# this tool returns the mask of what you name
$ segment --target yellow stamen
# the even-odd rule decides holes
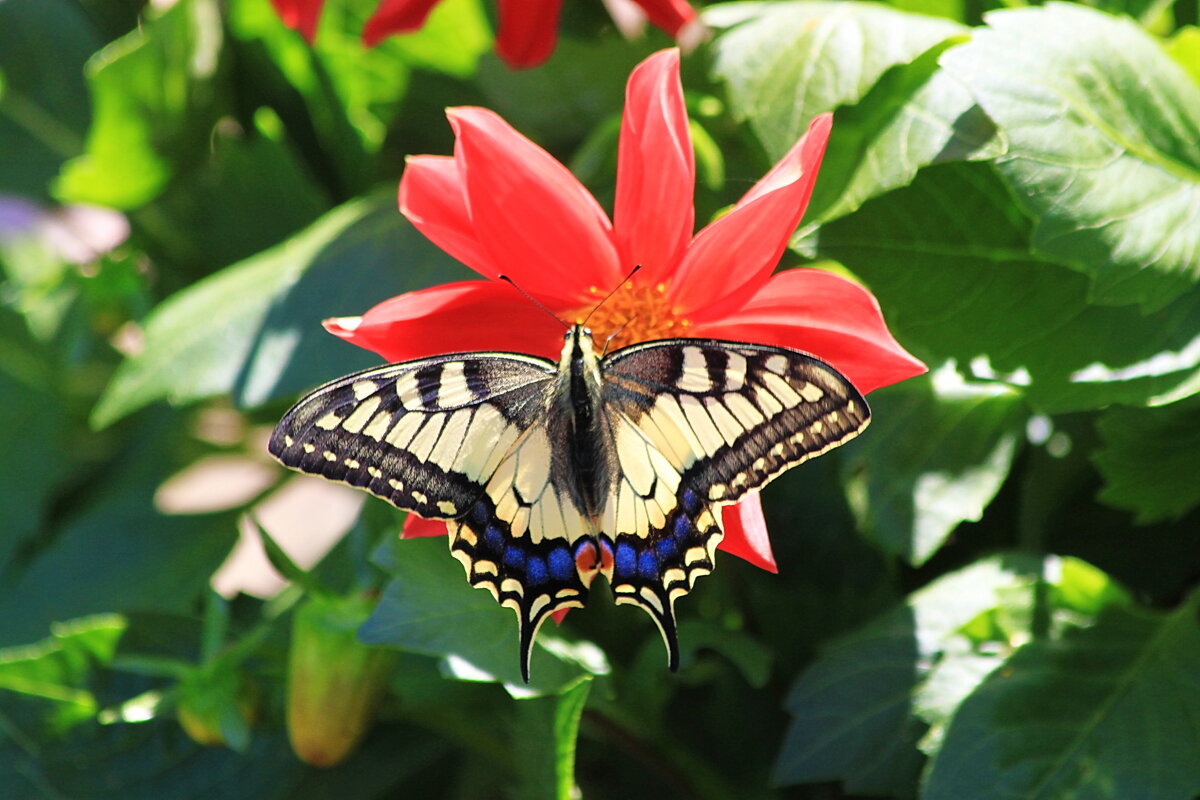
[[[629,281],[599,307],[587,306],[566,314],[566,318],[579,323],[588,317],[588,326],[592,331],[594,340],[601,344],[612,338],[607,347],[609,351],[641,342],[687,335],[686,329],[692,323],[672,310],[667,295],[667,286],[663,283],[648,287]],[[599,301],[604,294],[596,287],[589,287],[589,292]]]

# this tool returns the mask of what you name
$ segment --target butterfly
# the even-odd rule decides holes
[[[510,352],[479,352],[442,355],[368,369],[325,384],[306,395],[282,417],[270,440],[269,451],[286,466],[361,488],[422,517],[447,521],[451,554],[463,563],[470,584],[487,589],[518,617],[521,672],[528,683],[531,648],[542,622],[557,610],[585,605],[593,579],[604,574],[618,604],[637,604],[653,618],[666,644],[669,669],[676,670],[680,659],[673,604],[714,568],[716,548],[723,538],[721,509],[768,483],[785,470],[850,440],[867,426],[871,412],[859,391],[830,365],[801,351],[766,345],[703,339],[669,339],[644,342],[598,356],[589,329],[577,324],[568,329],[559,361]]]

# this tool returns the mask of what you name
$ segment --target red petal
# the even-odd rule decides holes
[[[562,608],[551,613],[550,616],[557,624],[561,624],[566,615],[572,609],[568,608]]]
[[[651,24],[667,32],[673,37],[677,35],[680,29],[697,18],[697,12],[684,0],[634,0],[644,11]]]
[[[441,0],[381,0],[375,12],[368,20],[363,29],[362,36],[364,43],[368,46],[373,46],[390,34],[415,31],[422,27],[432,9]]]
[[[721,509],[725,536],[717,548],[741,558],[758,567],[773,573],[778,571],[771,548],[769,538],[758,492],[752,492],[739,502]]]
[[[516,69],[537,66],[549,58],[555,48],[561,0],[498,0],[499,29],[495,43],[496,54],[510,67]]]
[[[271,0],[281,19],[286,26],[299,32],[310,44],[314,41],[317,26],[324,2],[324,0]]]
[[[445,520],[428,520],[411,513],[406,516],[400,536],[401,539],[425,537],[444,536],[448,534]]]
[[[433,243],[453,257],[488,278],[495,278],[501,271],[476,236],[467,204],[465,182],[458,163],[453,158],[427,155],[409,157],[399,188],[399,207],[402,214]]]
[[[392,362],[446,353],[494,350],[537,354],[556,360],[563,347],[563,327],[507,284],[485,281],[467,281],[442,285],[397,296],[376,306],[363,315],[357,325],[348,325],[338,320],[326,321],[327,330]]]
[[[887,328],[877,301],[864,287],[840,276],[818,269],[791,269],[775,275],[741,310],[707,322],[698,322],[692,329],[691,335],[759,342],[801,349],[827,361],[841,372],[863,393],[921,374],[926,371],[925,365],[906,351],[893,337]]]
[[[590,301],[589,287],[613,287],[621,277],[607,215],[591,195],[563,165],[492,112],[478,108],[458,108],[447,111],[457,136],[455,157],[465,181],[471,218],[477,237],[491,255],[493,262],[531,294],[558,299],[557,307],[579,306]]]
[[[677,312],[685,316],[701,312],[712,315],[737,308],[762,286],[778,262],[808,203],[830,131],[832,115],[824,113],[813,120],[807,132],[783,159],[742,198],[731,211],[702,230],[692,243],[671,286],[670,296]]]
[[[633,71],[627,85],[626,100],[620,136],[614,219],[614,228],[622,270],[627,271],[639,264],[644,268],[639,280],[655,283],[669,278],[692,235],[694,224],[693,196],[695,167],[687,115],[679,73],[679,51],[671,48],[650,56]]]

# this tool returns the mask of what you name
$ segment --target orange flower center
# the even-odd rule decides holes
[[[579,308],[565,315],[568,320],[581,324],[585,318],[599,349],[611,351],[633,344],[658,339],[686,336],[691,322],[677,314],[671,307],[666,294],[666,285],[662,283],[652,286],[640,285],[630,280],[604,301],[605,292],[594,286],[589,287],[589,292],[599,305],[593,304]]]

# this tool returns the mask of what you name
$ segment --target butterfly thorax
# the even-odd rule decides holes
[[[563,446],[556,451],[562,455],[561,463],[555,464],[556,470],[562,470],[562,484],[573,494],[572,498],[588,518],[597,519],[604,501],[611,490],[611,480],[614,470],[600,414],[602,376],[590,333],[586,328],[575,324],[566,335],[560,360],[559,385],[555,387],[554,401],[561,405],[559,416],[563,423],[560,431],[555,432]]]

